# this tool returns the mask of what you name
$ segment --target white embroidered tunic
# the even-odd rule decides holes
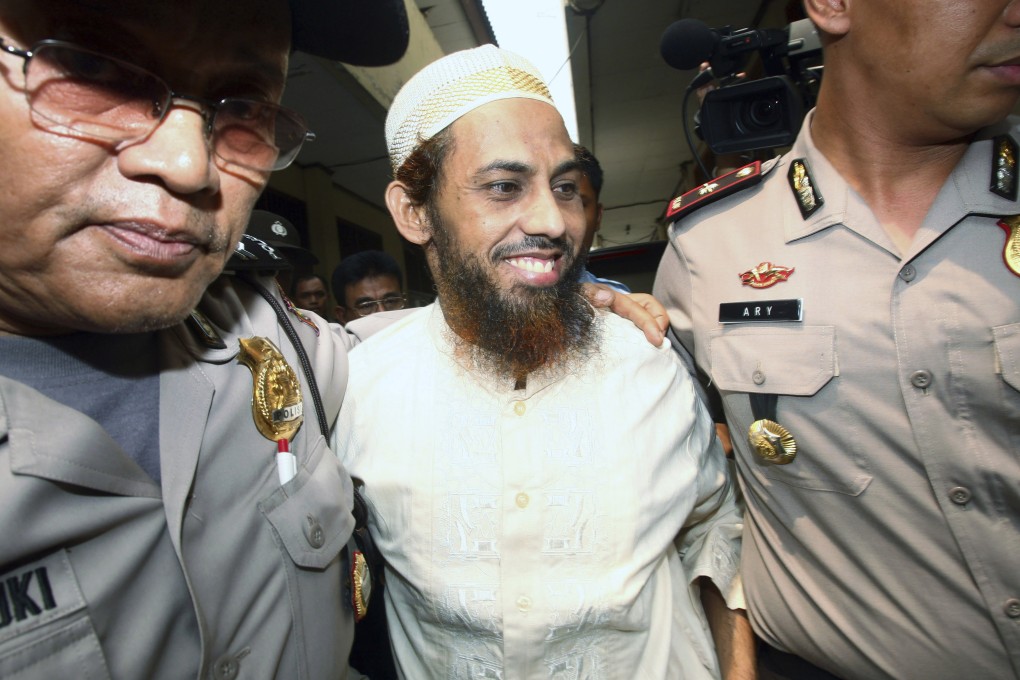
[[[416,312],[358,347],[350,356],[350,378],[333,445],[350,473],[364,481],[371,514],[369,526],[387,562],[386,603],[398,669],[406,678],[717,678],[715,654],[693,582],[699,576],[711,577],[731,606],[743,606],[737,574],[741,525],[727,466],[706,411],[697,400],[689,377],[667,343],[654,349],[631,324],[612,315],[600,316],[601,347],[597,356],[568,372],[529,375],[524,391],[469,371],[453,354],[449,330],[438,305]]]

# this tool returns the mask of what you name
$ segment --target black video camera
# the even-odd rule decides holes
[[[794,22],[784,29],[710,29],[704,23],[694,20],[682,20],[669,27],[663,36],[661,50],[666,62],[675,67],[688,69],[706,61],[710,63],[712,75],[721,82],[719,87],[707,93],[696,119],[698,134],[716,154],[736,153],[787,146],[795,140],[807,109],[814,105],[821,78],[821,45],[815,28],[809,19]],[[759,53],[766,77],[748,82],[736,81],[734,76],[745,64],[749,55]]]

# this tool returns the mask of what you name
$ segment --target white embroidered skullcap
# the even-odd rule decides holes
[[[525,58],[492,45],[484,45],[477,48],[452,53],[430,64],[411,78],[398,92],[387,115],[385,133],[392,169],[396,171],[417,146],[431,138],[465,114],[489,102],[511,98],[529,98],[554,105],[548,89],[537,69]]]

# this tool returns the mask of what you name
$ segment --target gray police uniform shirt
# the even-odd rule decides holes
[[[159,332],[161,363],[159,429],[162,487],[156,484],[94,421],[16,381],[0,377],[0,594],[0,677],[49,678],[330,678],[345,678],[353,628],[353,613],[345,603],[342,551],[354,526],[350,480],[320,433],[306,382],[295,353],[268,304],[252,290],[222,278],[212,286],[199,306],[226,344],[226,349],[211,349],[183,325]],[[281,487],[274,459],[276,445],[257,432],[252,415],[253,374],[237,360],[239,337],[266,336],[279,348],[301,381],[306,421],[291,444],[299,465],[296,477]],[[318,316],[309,324],[291,316],[316,374],[329,424],[335,421],[347,379],[346,349],[354,339],[330,331]]]
[[[813,146],[809,117],[793,149],[770,169],[760,184],[708,205],[674,223],[653,292],[668,308],[673,329],[721,394],[748,506],[743,558],[744,585],[753,629],[769,644],[798,655],[845,678],[1008,678],[1020,676],[1020,278],[1004,264],[1005,231],[997,223],[1001,217],[1020,213],[1020,204],[989,191],[993,168],[993,136],[1009,132],[1020,141],[1020,131],[1007,125],[979,134],[944,185],[908,252],[899,253],[868,207]],[[796,438],[798,454],[788,466],[758,463],[747,441],[752,394],[777,394],[776,420]],[[805,159],[814,189],[825,201],[805,219],[788,174],[795,159]],[[802,299],[803,321],[780,321],[768,318],[769,300]],[[790,276],[765,289],[743,286],[741,273],[786,267]],[[720,303],[742,302],[739,323],[719,323]]]

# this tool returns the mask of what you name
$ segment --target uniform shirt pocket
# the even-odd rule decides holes
[[[837,443],[826,429],[826,423],[842,423],[843,436],[852,429],[856,416],[851,404],[840,396],[838,352],[835,326],[810,326],[789,324],[763,326],[741,325],[724,328],[710,338],[712,380],[722,395],[733,431],[731,435],[744,464],[760,481],[770,480],[805,489],[831,491],[855,495],[861,493],[871,482],[864,451],[843,448],[854,436]],[[773,394],[778,396],[777,420],[791,431],[798,444],[797,459],[786,465],[762,464],[750,451],[746,441],[748,428],[755,419],[750,404],[750,394]]]
[[[1016,391],[1020,393],[1020,323],[996,327],[992,329],[996,352],[996,358],[999,372],[1004,382]]]
[[[323,438],[319,437],[305,467],[299,468],[297,476],[260,504],[262,511],[273,526],[291,559],[299,567],[322,570],[335,560],[352,534],[355,522],[348,506],[352,495],[352,487],[339,462],[329,451]]]
[[[79,678],[102,679],[110,676],[99,642],[66,551],[59,550],[38,561],[12,569],[0,575],[0,677],[12,680],[35,678]]]

